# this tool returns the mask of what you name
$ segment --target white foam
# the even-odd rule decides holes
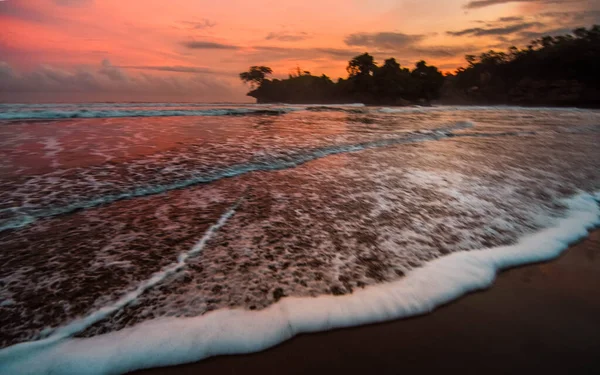
[[[177,261],[155,273],[148,279],[140,283],[136,289],[126,294],[111,305],[106,306],[68,324],[55,330],[48,329],[49,336],[41,340],[22,343],[13,346],[8,349],[18,352],[25,352],[40,347],[44,347],[68,337],[70,337],[84,330],[99,321],[121,309],[134,301],[148,289],[158,284],[169,276],[185,267],[187,260],[191,257],[196,255],[203,250],[207,243],[212,237],[227,221],[234,213],[240,202],[238,202],[221,216],[218,221],[207,230],[202,237],[191,249],[186,252],[179,254]],[[0,370],[4,357],[4,349],[0,353]]]
[[[92,110],[84,108],[58,108],[45,111],[31,110],[8,111],[0,113],[0,120],[62,119],[83,118],[111,118],[134,117],[168,117],[191,116],[230,116],[260,114],[284,114],[301,110],[303,108],[282,107],[280,108],[269,108],[265,109],[253,108],[219,108],[199,110],[181,109],[177,110],[171,109],[155,109],[149,110],[127,109],[116,110],[114,109],[100,109]]]
[[[348,103],[344,104],[308,104],[303,106],[306,107],[315,107],[334,108],[342,107],[359,108],[365,107],[367,106],[363,103]]]
[[[530,107],[508,106],[457,106],[437,105],[435,106],[418,106],[396,107],[392,108],[388,107],[383,107],[378,109],[379,112],[388,114],[403,113],[414,113],[443,112],[466,111],[496,111],[500,110],[507,111],[546,112],[565,112],[574,113],[583,111],[582,109],[571,107],[560,108],[552,107]]]
[[[200,360],[214,355],[256,352],[277,344],[297,334],[385,321],[427,313],[439,306],[471,291],[489,287],[493,283],[497,271],[508,267],[552,259],[557,256],[573,242],[586,236],[587,230],[600,224],[600,192],[594,196],[583,193],[565,201],[569,208],[565,217],[556,221],[553,226],[524,237],[514,245],[467,252],[459,252],[431,261],[424,266],[413,270],[399,281],[368,287],[345,296],[322,296],[314,298],[286,298],[262,311],[231,310],[223,309],[192,318],[161,318],[118,331],[89,338],[68,338],[52,342],[41,341],[16,345],[0,351],[0,374],[118,374],[137,369],[178,364]]]

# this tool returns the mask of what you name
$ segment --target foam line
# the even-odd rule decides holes
[[[255,115],[280,115],[295,111],[302,110],[302,108],[284,107],[280,108],[257,109],[249,108],[231,108],[196,110],[188,110],[184,109],[176,110],[118,110],[112,109],[108,110],[68,109],[59,110],[55,109],[46,111],[28,111],[24,110],[16,111],[9,111],[0,113],[0,120],[32,120],[49,119],[92,118],[111,118],[134,117],[163,117],[186,116],[232,116]]]
[[[11,229],[17,229],[29,225],[38,219],[65,214],[81,209],[85,209],[122,200],[158,194],[173,190],[184,188],[197,184],[213,182],[225,178],[233,177],[256,171],[272,171],[293,168],[311,161],[332,155],[362,151],[368,149],[391,146],[399,144],[438,140],[448,137],[452,131],[472,127],[472,122],[462,121],[447,127],[435,129],[424,134],[419,134],[407,137],[406,136],[353,144],[338,145],[309,150],[303,153],[275,158],[265,161],[260,161],[234,165],[211,173],[196,176],[187,180],[177,181],[171,183],[144,187],[138,187],[133,190],[94,198],[84,201],[79,201],[63,206],[28,211],[21,211],[21,207],[13,207],[6,209],[16,213],[13,217],[0,222],[0,232]]]
[[[49,336],[43,339],[15,345],[12,348],[15,352],[28,351],[35,348],[47,346],[83,331],[95,323],[116,312],[134,301],[146,291],[164,280],[169,276],[179,271],[185,267],[187,260],[201,252],[212,237],[234,214],[242,199],[240,199],[220,217],[218,221],[209,228],[198,242],[189,250],[178,255],[177,261],[165,267],[161,270],[155,273],[148,279],[140,283],[136,289],[126,294],[112,304],[104,307],[53,331]],[[0,355],[0,364],[4,356]]]
[[[42,347],[26,343],[0,350],[0,374],[79,374],[83,375],[118,374],[138,369],[179,364],[196,361],[215,355],[249,353],[266,349],[298,334],[384,321],[428,313],[438,306],[453,300],[469,292],[489,287],[493,283],[497,271],[509,267],[555,258],[573,242],[586,236],[588,229],[600,225],[600,192],[594,196],[583,193],[564,201],[569,208],[564,218],[557,220],[553,226],[523,237],[514,245],[451,254],[432,261],[410,272],[399,281],[367,287],[350,295],[297,298],[285,298],[261,311],[233,310],[227,309],[217,310],[198,317],[186,318],[163,318],[145,322],[130,328],[89,338],[65,339]]]
[[[387,114],[408,113],[448,112],[463,111],[499,111],[497,110],[512,111],[547,112],[569,111],[570,112],[579,112],[586,111],[579,108],[573,107],[531,107],[509,106],[500,105],[498,106],[453,106],[439,105],[441,106],[433,106],[425,107],[419,106],[397,107],[389,108],[391,107],[385,107],[377,109],[378,112]]]

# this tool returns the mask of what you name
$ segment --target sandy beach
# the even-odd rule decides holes
[[[600,283],[600,230],[594,230],[588,238],[572,247],[554,261],[507,270],[499,275],[493,287],[488,290],[471,294],[438,309],[428,315],[380,324],[299,336],[264,352],[248,355],[214,357],[198,363],[134,372],[138,375],[201,374],[329,374],[333,373],[354,374],[390,374],[438,371],[460,371],[464,373],[522,373],[526,372],[588,374],[600,372],[600,301],[597,288]]]

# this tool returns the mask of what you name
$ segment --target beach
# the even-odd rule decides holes
[[[588,238],[572,246],[556,260],[512,269],[502,272],[490,289],[470,294],[437,309],[430,314],[386,323],[298,336],[275,347],[256,354],[214,357],[197,363],[135,372],[131,375],[212,374],[332,374],[391,374],[442,371],[459,371],[463,373],[555,373],[594,374],[600,372],[600,325],[597,320],[600,313],[600,300],[597,288],[600,283],[600,230],[594,230]]]

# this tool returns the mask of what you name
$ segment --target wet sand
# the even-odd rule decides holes
[[[587,239],[573,246],[558,259],[550,262],[517,268],[501,273],[491,289],[471,294],[440,308],[428,315],[386,323],[299,336],[263,352],[247,355],[216,357],[192,364],[134,372],[138,375],[197,374],[363,374],[392,374],[440,371],[460,371],[464,373],[564,373],[583,374],[600,372],[600,230],[594,230]]]

